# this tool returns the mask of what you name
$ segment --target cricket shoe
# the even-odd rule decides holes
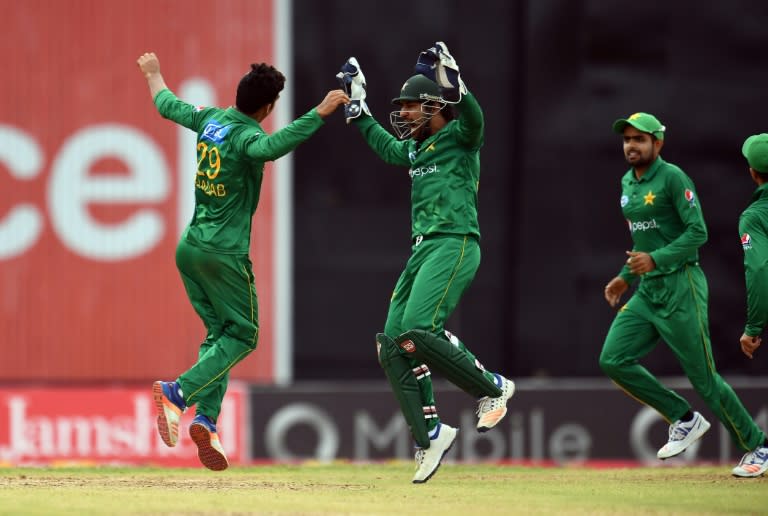
[[[226,455],[218,437],[215,424],[207,417],[201,414],[195,416],[189,430],[190,436],[197,446],[198,450],[198,456],[202,464],[210,470],[219,471],[226,470],[229,464]]]
[[[733,476],[746,478],[751,477],[757,477],[763,475],[768,469],[768,447],[764,446],[761,446],[756,449],[745,454],[738,465],[732,470]]]
[[[505,416],[507,412],[506,402],[514,395],[515,390],[515,386],[514,382],[500,375],[496,374],[497,380],[501,380],[501,388],[502,394],[497,397],[484,397],[478,400],[478,407],[476,413],[479,419],[477,425],[478,432],[485,432],[496,426]]]
[[[156,381],[153,385],[153,397],[157,413],[157,427],[160,435],[163,441],[167,446],[172,447],[176,446],[179,436],[179,422],[182,414],[186,409],[186,405],[184,401],[179,387],[176,382],[168,382]]]
[[[657,457],[662,460],[673,457],[681,453],[706,433],[709,429],[711,425],[699,412],[694,412],[693,418],[687,422],[683,422],[679,420],[670,425],[668,442],[661,448],[657,451]]]
[[[414,483],[425,483],[433,476],[439,467],[444,456],[452,447],[456,439],[459,430],[441,422],[438,427],[435,437],[430,440],[430,447],[425,449],[421,448],[417,449],[415,456],[417,470],[412,481]]]

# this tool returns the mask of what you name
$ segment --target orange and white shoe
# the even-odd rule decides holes
[[[764,446],[761,446],[756,449],[745,454],[738,465],[732,470],[733,476],[745,478],[754,477],[758,477],[764,474],[768,469],[768,447]]]
[[[227,469],[229,465],[226,455],[218,437],[215,424],[202,414],[197,414],[189,428],[190,436],[198,448],[198,456],[202,464],[210,470],[219,471]]]
[[[179,435],[179,423],[181,416],[186,409],[186,405],[184,401],[180,390],[176,382],[168,382],[156,381],[153,385],[153,397],[157,414],[157,428],[163,442],[170,447],[175,447],[178,441]]]
[[[479,419],[477,425],[478,432],[485,432],[496,426],[505,416],[507,412],[506,402],[514,395],[515,390],[515,386],[514,382],[497,374],[497,378],[501,380],[501,386],[502,394],[496,398],[486,397],[481,398],[478,402],[477,415]]]

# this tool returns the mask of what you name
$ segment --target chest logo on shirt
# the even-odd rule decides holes
[[[433,141],[425,150],[425,152],[433,152],[436,150],[436,146],[434,142]]]
[[[201,134],[201,138],[221,145],[231,126],[222,126],[219,122],[212,118],[207,125],[206,125]]]
[[[744,251],[752,248],[751,237],[748,233],[744,233],[741,237],[741,243]]]
[[[412,163],[415,162],[416,158],[416,152],[412,151],[411,150],[408,154],[409,161]]]
[[[435,164],[410,169],[409,174],[412,179],[416,177],[420,177],[439,172],[439,167]]]
[[[649,192],[643,197],[644,199],[644,205],[653,205],[655,200],[656,196],[650,189]]]
[[[629,201],[629,197],[626,195],[622,195],[620,199],[620,205],[622,208],[626,206],[627,205]]]
[[[654,229],[658,229],[660,226],[655,219],[648,220],[644,221],[633,221],[626,219],[630,232],[633,233],[637,231],[643,232]]]
[[[686,199],[691,207],[695,207],[696,203],[696,201],[695,194],[690,189],[686,189],[684,193]]]

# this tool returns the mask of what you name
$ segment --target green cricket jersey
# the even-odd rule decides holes
[[[740,217],[739,224],[739,232],[744,253],[744,261],[747,296],[747,321],[744,332],[747,336],[760,336],[768,323],[768,226],[768,184],[762,184],[754,193],[750,204]]]
[[[268,135],[256,121],[234,108],[196,107],[180,100],[170,90],[164,89],[155,96],[154,101],[161,115],[197,133],[197,157],[198,167],[195,180],[195,205],[193,217],[183,236],[191,243],[201,248],[225,254],[247,254],[249,250],[252,218],[258,205],[265,162],[278,159],[306,140],[324,124],[315,108],[272,135]]]
[[[634,243],[633,250],[650,254],[657,268],[642,276],[649,278],[665,275],[675,271],[686,265],[698,262],[698,248],[707,241],[707,231],[700,205],[693,182],[679,167],[665,161],[659,156],[639,180],[635,176],[634,169],[630,169],[622,178],[622,192],[620,204]],[[619,275],[629,283],[637,279],[625,264]]]
[[[461,115],[419,144],[414,139],[398,140],[370,116],[361,116],[354,121],[371,148],[386,162],[395,165],[408,166],[412,183],[411,200],[412,237],[434,234],[451,234],[480,236],[477,209],[477,196],[480,172],[479,151],[483,143],[484,120],[481,108],[472,94],[467,92],[458,105]]]

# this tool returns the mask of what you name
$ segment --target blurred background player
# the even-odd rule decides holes
[[[624,156],[631,167],[622,178],[620,203],[623,214],[629,225],[633,246],[620,273],[605,286],[604,295],[610,306],[615,307],[632,282],[640,278],[638,290],[619,311],[610,327],[599,359],[602,370],[621,388],[636,399],[655,409],[670,423],[668,442],[657,452],[658,459],[666,459],[680,454],[710,428],[710,423],[698,412],[692,412],[690,404],[678,394],[662,385],[639,361],[655,347],[660,338],[664,340],[679,362],[694,388],[729,432],[734,443],[747,453],[731,473],[741,477],[759,476],[765,471],[768,454],[764,435],[733,390],[716,371],[709,337],[707,280],[698,262],[698,249],[707,240],[707,231],[693,181],[678,167],[663,160],[660,156],[666,129],[655,116],[645,113],[637,113],[613,123],[613,131],[623,135]],[[762,457],[762,463],[753,461],[748,457]]]
[[[195,180],[195,205],[193,217],[178,243],[176,260],[188,297],[207,328],[207,335],[200,347],[197,362],[174,381],[153,383],[153,394],[158,413],[157,420],[158,430],[164,443],[172,447],[178,443],[180,417],[186,408],[196,404],[196,415],[189,430],[203,465],[212,470],[226,470],[228,462],[218,437],[216,423],[227,386],[230,369],[254,350],[258,339],[258,304],[249,252],[252,219],[258,204],[265,162],[279,158],[313,135],[323,124],[322,119],[350,100],[342,90],[331,90],[319,105],[281,130],[269,136],[259,124],[273,111],[285,81],[283,74],[268,64],[253,64],[237,85],[236,106],[223,109],[212,107],[196,107],[180,100],[168,89],[160,72],[159,60],[154,53],[144,53],[136,62],[147,80],[152,98],[161,115],[197,133],[197,154],[198,168]]]
[[[753,195],[750,204],[741,214],[739,222],[739,232],[744,253],[745,278],[747,294],[747,321],[740,342],[742,352],[752,360],[754,351],[761,345],[761,335],[768,323],[768,185],[768,134],[763,133],[748,137],[742,147],[742,153],[747,160],[751,178],[758,186]]]
[[[480,175],[479,152],[483,142],[484,122],[481,108],[473,95],[468,92],[459,74],[459,67],[442,42],[437,42],[435,46],[420,54],[414,75],[405,82],[398,97],[392,101],[400,108],[390,114],[390,122],[400,141],[389,133],[372,117],[365,101],[365,78],[356,58],[350,58],[337,76],[350,96],[352,102],[344,108],[347,122],[353,121],[376,154],[387,163],[408,167],[411,183],[412,248],[410,257],[394,288],[383,333],[376,336],[379,359],[397,399],[417,446],[414,483],[425,483],[437,470],[444,455],[454,443],[458,430],[440,421],[436,408],[430,370],[437,371],[463,390],[479,399],[477,431],[483,432],[495,427],[505,415],[507,400],[514,394],[514,383],[500,375],[488,372],[458,338],[445,330],[444,325],[475,276],[480,260],[477,196]]]

